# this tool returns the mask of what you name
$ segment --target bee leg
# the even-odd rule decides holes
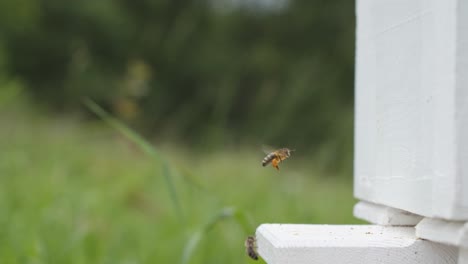
[[[279,163],[278,159],[274,159],[272,162],[272,166],[278,170],[279,171],[280,170],[278,165]]]

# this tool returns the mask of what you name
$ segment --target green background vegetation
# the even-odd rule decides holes
[[[352,181],[354,10],[354,1],[288,1],[281,9],[250,5],[226,6],[206,1],[119,0],[105,1],[20,0],[0,2],[0,245],[0,263],[249,263],[243,248],[243,241],[260,223],[356,223],[352,216]],[[282,164],[280,173],[260,166],[263,144],[296,148],[293,158]]]

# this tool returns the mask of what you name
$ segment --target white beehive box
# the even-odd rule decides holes
[[[438,217],[451,220],[468,220],[468,1],[464,0],[357,0],[356,104],[355,141],[355,196],[359,199],[397,208],[428,217]]]

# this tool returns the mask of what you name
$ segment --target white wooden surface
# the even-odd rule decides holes
[[[375,224],[389,226],[414,226],[420,222],[424,217],[417,215],[399,209],[393,208],[386,206],[361,201],[355,205],[353,213],[355,217],[366,221],[370,223]]]
[[[357,0],[356,108],[355,135],[355,196],[359,199],[400,209],[424,216],[456,220],[468,220],[468,0]]]
[[[462,222],[447,221],[439,219],[432,219],[426,218],[421,221],[416,227],[416,236],[421,238],[426,239],[433,241],[456,246],[461,247],[468,248],[468,223]]]
[[[407,264],[418,263],[434,264],[457,263],[458,249],[452,246],[443,245],[415,238],[413,227],[390,227],[371,225],[323,225],[263,224],[257,230],[256,235],[259,255],[269,264],[289,263],[302,264],[337,264],[341,263],[354,264],[373,263],[388,264],[403,263]]]
[[[458,264],[468,264],[468,249],[464,248],[460,248],[459,251],[459,253]]]
[[[449,245],[456,246],[459,251],[458,260],[457,264],[468,264],[468,223],[464,222],[448,221],[440,219],[434,219],[426,218],[419,222],[416,226],[416,236],[420,238]]]

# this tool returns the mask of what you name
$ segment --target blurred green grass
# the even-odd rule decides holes
[[[352,178],[324,174],[315,168],[314,161],[301,156],[300,152],[282,165],[280,174],[270,167],[264,168],[259,164],[264,155],[254,146],[199,153],[180,145],[161,143],[157,150],[166,158],[183,216],[178,216],[163,176],[163,161],[150,158],[132,142],[101,122],[84,121],[78,116],[48,116],[20,100],[0,106],[0,233],[0,263],[181,263],[184,249],[197,232],[203,234],[193,248],[193,254],[188,255],[187,263],[254,263],[245,255],[243,244],[245,237],[253,233],[260,223],[325,223],[330,224],[359,223],[352,215]],[[216,218],[221,212],[227,218]]]

